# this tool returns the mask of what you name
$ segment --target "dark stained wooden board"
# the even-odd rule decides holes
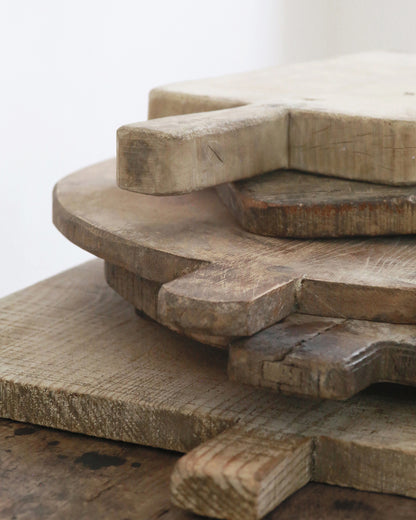
[[[249,336],[283,319],[294,312],[316,315],[398,323],[416,323],[416,237],[373,238],[334,240],[297,240],[262,237],[243,231],[212,189],[181,196],[157,197],[132,193],[116,187],[114,161],[109,161],[92,166],[65,178],[57,184],[54,193],[54,223],[65,236],[81,247],[146,281],[149,291],[161,286],[152,305],[155,319],[172,329],[212,344],[224,344],[224,338]]]
[[[170,474],[178,458],[178,454],[125,443],[118,443],[56,430],[47,429],[25,423],[18,423],[3,419],[0,423],[0,519],[5,520],[40,520],[51,519],[68,520],[72,519],[87,520],[98,518],[105,520],[139,519],[146,520],[186,518],[188,516],[172,509],[169,497],[169,482]]]
[[[283,321],[248,338],[238,340],[230,344],[228,372],[231,379],[258,387],[267,387],[279,392],[306,397],[333,399],[347,399],[374,383],[386,381],[416,386],[416,325],[399,325],[294,314]]]
[[[297,171],[278,170],[244,181],[224,184],[217,187],[217,192],[243,228],[250,232],[262,235],[282,237],[309,238],[411,234],[416,233],[416,187],[396,187],[325,177]]]
[[[90,520],[98,517],[103,520],[137,519],[144,520],[196,520],[201,517],[178,509],[170,503],[169,490],[169,478],[175,464],[180,457],[177,453],[112,441],[104,440],[2,419],[0,423],[0,515],[1,519],[32,520],[58,519],[63,520]],[[416,501],[398,496],[377,494],[315,483],[310,483],[293,495],[267,516],[268,520],[337,520],[350,520],[352,514],[355,520],[389,520],[393,517],[398,520],[407,520],[416,515]]]
[[[147,194],[165,194],[184,193],[257,175],[280,168],[295,169],[338,177],[393,185],[416,184],[416,54],[372,52],[260,70],[163,86],[153,90],[150,95],[149,112],[150,121],[125,125],[118,130],[118,182],[122,188]]]
[[[171,492],[175,502],[200,513],[233,519],[258,518],[310,479],[339,485],[416,497],[416,404],[414,392],[367,391],[345,402],[315,401],[284,397],[227,381],[226,353],[183,338],[134,313],[131,307],[105,284],[100,262],[91,262],[0,300],[0,337],[1,353],[0,376],[0,413],[2,417],[98,436],[188,452],[175,466],[171,481]],[[90,496],[104,494],[101,482]],[[204,502],[207,490],[212,498],[209,503]],[[301,463],[302,473],[295,470]]]

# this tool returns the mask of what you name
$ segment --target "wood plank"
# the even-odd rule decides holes
[[[217,192],[244,229],[253,233],[270,236],[307,238],[409,234],[416,234],[416,192],[414,187],[395,187],[326,177],[290,170],[277,170],[249,180],[224,184],[217,187]]]
[[[121,188],[148,194],[167,194],[182,193],[253,176],[282,167],[352,179],[396,185],[416,183],[416,100],[414,89],[416,78],[416,55],[388,53],[364,53],[327,60],[291,65],[215,78],[184,82],[157,88],[150,94],[149,117],[162,119],[123,126],[118,130],[118,181]]]
[[[207,347],[174,334],[153,322],[135,315],[130,306],[112,291],[104,281],[101,264],[96,260],[0,300],[0,339],[2,362],[0,366],[0,416],[72,431],[181,451],[189,451],[231,427],[238,425],[239,431],[271,438],[272,443],[293,436],[311,440],[314,449],[312,479],[356,488],[416,497],[416,409],[414,392],[394,393],[389,387],[386,392],[370,391],[358,395],[346,402],[315,401],[284,397],[227,381],[225,352]],[[220,516],[227,518],[228,513],[225,509]]]
[[[203,515],[234,520],[251,520],[261,518],[273,509],[286,498],[308,483],[311,478],[312,456],[312,445],[310,440],[295,436],[276,439],[253,432],[248,433],[235,427],[194,449],[177,463],[171,479],[171,488],[173,503],[178,506]]]
[[[372,384],[379,382],[392,382],[416,386],[416,326],[396,325],[355,320],[345,320],[294,314],[285,320],[249,338],[236,341],[230,345],[228,372],[232,380],[258,387],[267,387],[279,392],[306,397],[333,399],[347,399]]]
[[[181,510],[171,504],[169,497],[169,478],[175,464],[180,457],[177,453],[68,433],[3,419],[0,423],[1,466],[0,507],[0,518],[27,518],[33,520],[76,518],[80,520],[89,520],[97,515],[106,520],[132,517],[149,520],[196,520],[201,517]],[[271,520],[334,520],[347,520],[353,514],[355,520],[389,520],[393,517],[398,520],[407,520],[416,514],[416,501],[403,497],[371,493],[311,482],[284,502],[267,517]]]
[[[214,344],[216,338],[232,338],[251,335],[278,322],[294,312],[325,316],[397,323],[416,323],[416,240],[415,236],[386,238],[379,237],[348,240],[296,240],[262,237],[243,231],[220,201],[213,189],[181,196],[157,197],[135,194],[117,188],[114,177],[114,164],[111,160],[80,171],[59,182],[54,193],[54,223],[61,232],[73,242],[119,268],[140,278],[152,282],[154,291],[161,286],[149,313],[160,322],[177,331]],[[129,300],[144,301],[140,294],[135,298],[130,291]]]

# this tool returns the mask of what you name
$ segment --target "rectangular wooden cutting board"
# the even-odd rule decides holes
[[[122,188],[143,193],[158,194],[183,193],[254,176],[280,168],[287,168],[351,179],[390,184],[416,184],[416,54],[375,52],[343,56],[332,59],[284,66],[219,77],[183,82],[154,89],[150,96],[149,111],[150,121],[125,125],[118,130],[118,182]]]
[[[1,328],[0,401],[1,416],[106,438],[117,439],[186,452],[195,448],[178,465],[172,478],[172,491],[175,502],[202,514],[227,518],[257,518],[275,506],[286,496],[310,480],[416,497],[416,405],[414,399],[374,392],[360,394],[345,403],[288,398],[227,381],[226,353],[179,336],[151,321],[136,315],[131,307],[112,291],[104,282],[101,262],[91,262],[3,299],[0,303]],[[257,438],[268,445],[261,459],[269,469],[258,478],[273,489],[271,495],[256,485],[250,494],[234,492],[253,480],[251,475],[238,469],[250,453],[256,454]],[[183,493],[200,470],[200,456],[218,452],[225,442],[228,447],[216,463],[206,466],[192,492]],[[230,455],[234,460],[226,487],[222,487],[222,468]],[[207,485],[211,486],[212,496],[223,496],[223,500],[204,505],[203,498]],[[288,468],[286,481],[281,475],[281,467]],[[246,516],[237,516],[245,503]],[[301,464],[303,469],[298,473],[292,464]],[[253,472],[262,469],[255,462]]]

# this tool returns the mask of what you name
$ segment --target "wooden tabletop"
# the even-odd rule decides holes
[[[174,465],[181,455],[174,452],[148,448],[126,443],[110,441],[54,430],[6,420],[0,420],[0,519],[20,520],[55,519],[146,520],[187,520],[203,518],[180,510],[169,504],[169,479]],[[267,516],[267,520],[328,520],[411,519],[416,517],[416,501],[396,496],[376,494],[320,484],[311,483],[296,493]]]

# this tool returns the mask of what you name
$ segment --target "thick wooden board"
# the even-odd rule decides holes
[[[408,237],[343,240],[293,240],[262,237],[243,231],[212,190],[187,195],[161,198],[131,193],[116,187],[114,177],[114,162],[108,161],[75,173],[59,182],[54,191],[54,223],[65,236],[88,251],[148,282],[148,289],[155,292],[160,287],[154,300],[137,296],[152,306],[153,317],[170,328],[210,343],[224,343],[224,338],[249,336],[281,320],[294,312],[326,316],[398,323],[416,323],[416,237]]]
[[[216,187],[221,199],[232,212],[244,229],[253,233],[270,236],[304,238],[416,234],[416,187],[395,187],[326,177],[294,171],[278,170],[250,180],[224,184]]]
[[[347,399],[375,382],[392,382],[416,386],[416,326],[387,324],[356,320],[348,320],[293,314],[282,322],[256,334],[252,337],[238,340],[230,344],[228,371],[230,379],[258,387],[266,387],[282,393],[307,397],[333,399]]]
[[[416,325],[402,325],[297,314],[293,314],[284,320],[250,337],[233,341],[228,338],[202,336],[203,340],[219,346],[229,347],[228,373],[232,380],[258,387],[265,387],[284,394],[306,397],[344,400],[376,382],[391,382],[416,386]],[[157,297],[160,286],[121,268],[105,262],[106,280],[122,297],[152,318],[157,320]]]
[[[169,498],[169,477],[180,455],[171,451],[157,450],[136,445],[99,439],[10,421],[3,419],[0,423],[1,466],[0,507],[0,517],[5,519],[20,518],[34,520],[63,520],[99,518],[105,520],[117,520],[121,518],[136,518],[142,520],[197,520],[202,518],[181,510],[171,504]],[[267,516],[269,520],[294,520],[350,520],[353,513],[354,520],[390,520],[393,516],[397,520],[408,520],[416,515],[416,501],[403,497],[371,493],[310,482]]]
[[[162,119],[123,126],[118,130],[118,182],[122,188],[143,193],[156,194],[182,193],[253,176],[279,168],[288,168],[352,179],[389,184],[416,184],[416,55],[385,53],[366,53],[215,78],[179,83],[155,89],[150,94],[149,117]]]
[[[92,262],[47,280],[0,301],[2,362],[0,366],[0,415],[4,417],[97,436],[133,442],[181,451],[193,450],[175,468],[171,491],[176,501],[180,495],[182,506],[189,508],[202,503],[208,485],[214,498],[226,484],[244,501],[252,504],[240,518],[256,518],[276,506],[281,498],[308,479],[357,488],[416,497],[416,407],[414,394],[397,395],[375,392],[362,393],[345,403],[304,400],[280,396],[227,381],[225,352],[213,349],[176,335],[152,322],[136,316],[129,305],[106,286],[99,262]],[[247,502],[247,492],[240,485],[250,481],[250,473],[244,469],[247,463],[252,464],[256,483]],[[239,504],[237,496],[233,502],[225,502],[218,516],[224,518],[237,518],[232,504]],[[224,435],[227,444],[234,437],[237,447],[247,446],[229,462],[230,449],[224,450]],[[188,489],[186,503],[181,489],[193,479],[199,484]],[[259,445],[256,438],[265,443],[260,462]],[[207,503],[207,509],[199,512],[211,515],[211,506]],[[207,463],[201,466],[201,456],[207,456]],[[216,442],[211,438],[223,432]]]

